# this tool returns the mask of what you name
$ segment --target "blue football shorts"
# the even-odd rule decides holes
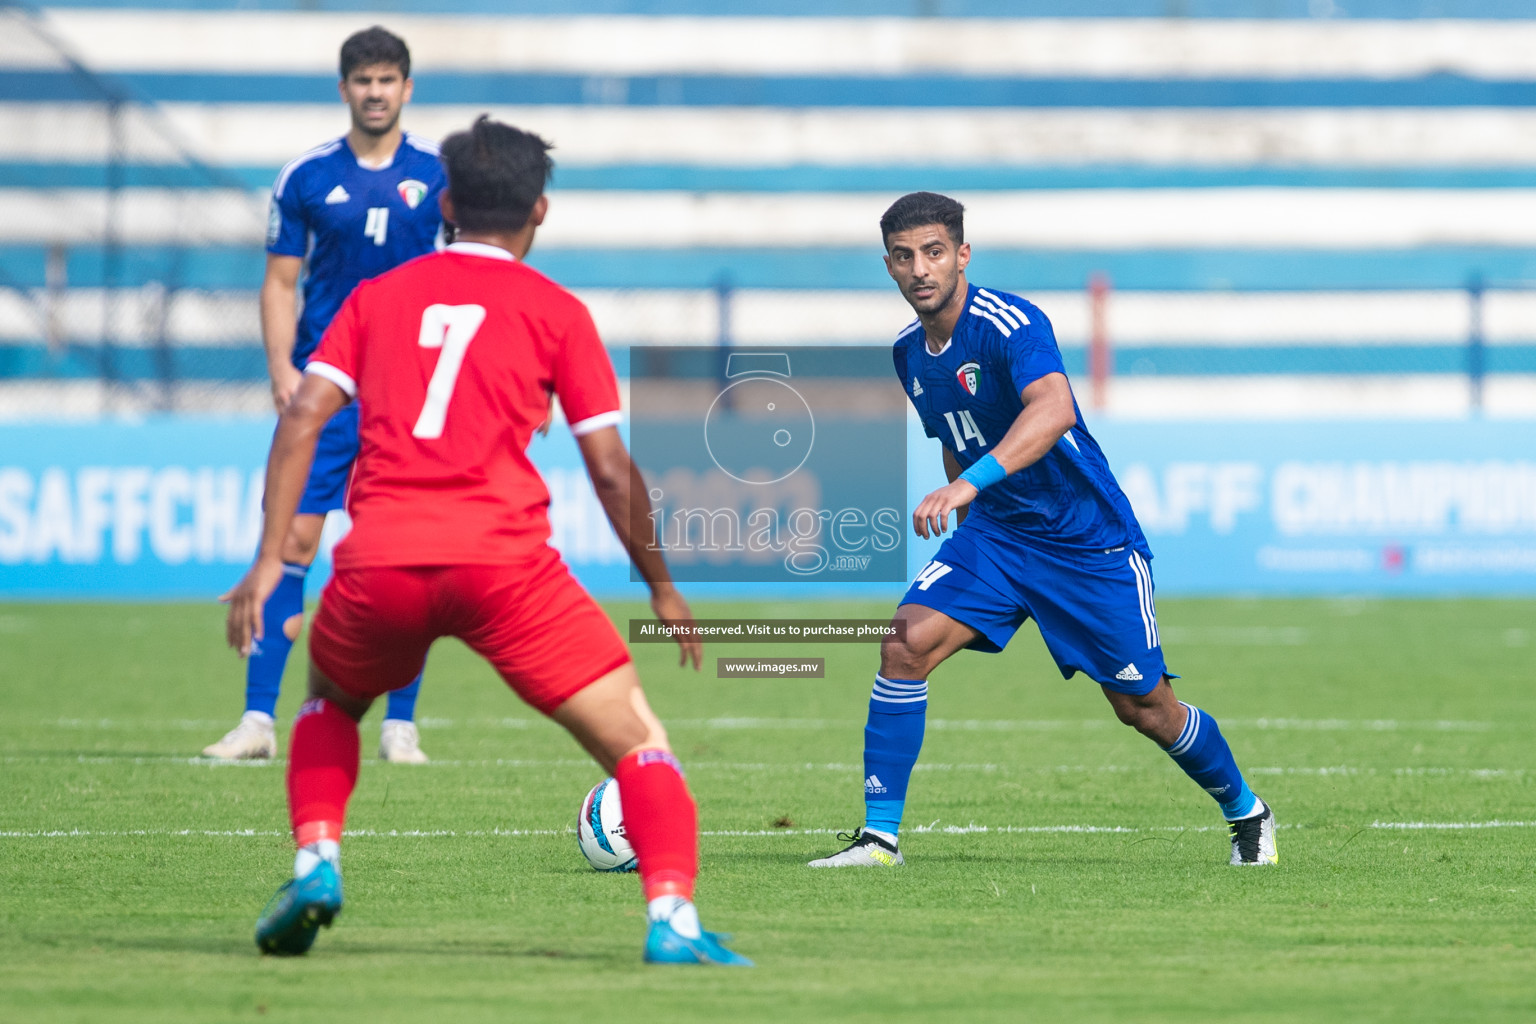
[[[359,424],[357,402],[351,402],[340,410],[327,422],[318,438],[315,455],[306,486],[296,513],[303,515],[321,515],[344,508],[346,489],[359,448],[358,430]]]
[[[1150,567],[1144,555],[1130,547],[1069,553],[1042,549],[991,523],[972,517],[955,530],[912,583],[901,603],[927,606],[975,629],[981,634],[968,648],[989,653],[999,653],[1026,619],[1033,618],[1064,679],[1080,671],[1110,690],[1136,695],[1149,693],[1167,671],[1158,635]]]

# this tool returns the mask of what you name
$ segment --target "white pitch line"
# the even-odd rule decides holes
[[[1385,767],[1337,765],[1333,766],[1248,766],[1244,773],[1254,776],[1332,776],[1467,777],[1478,779],[1524,779],[1536,769],[1518,768],[1429,766]],[[52,764],[62,762],[90,765],[96,764],[173,765],[201,768],[285,768],[286,759],[226,760],[177,755],[76,755],[39,754],[0,756],[0,764]],[[1029,765],[994,763],[918,763],[914,772],[961,772],[1045,775],[1084,774],[1133,774],[1154,771],[1161,762],[1156,760],[1136,765]],[[863,771],[860,764],[833,762],[746,762],[688,761],[686,767],[693,770],[728,772],[812,772],[855,773]],[[528,758],[434,759],[425,768],[564,768],[595,772],[596,764],[581,758],[532,759]]]
[[[1226,826],[1113,826],[1077,824],[1025,826],[1013,825],[933,825],[905,828],[906,833],[954,836],[984,834],[1127,834],[1205,832],[1221,831]],[[272,838],[289,836],[286,830],[241,829],[237,830],[157,829],[113,830],[59,829],[51,830],[0,830],[0,839],[173,837],[244,838]],[[557,837],[577,834],[572,827],[557,829],[474,829],[346,830],[346,838],[446,838]],[[1378,830],[1470,831],[1503,828],[1536,828],[1536,821],[1496,820],[1477,822],[1373,822],[1367,827]],[[737,837],[830,835],[846,830],[834,828],[792,828],[747,830],[702,830],[702,837]],[[1280,823],[1278,830],[1300,830],[1315,827],[1302,824]]]
[[[1394,830],[1475,830],[1499,828],[1536,828],[1536,821],[1505,821],[1496,819],[1491,821],[1481,822],[1373,822],[1371,827],[1375,829]]]
[[[1221,718],[1221,726],[1270,730],[1391,732],[1410,731],[1480,732],[1498,729],[1501,723],[1471,720],[1315,719],[1272,717],[1250,718]],[[864,726],[863,720],[750,717],[719,717],[688,719],[666,719],[664,723],[669,729],[818,731],[823,730],[858,730]],[[1092,730],[1120,728],[1107,713],[1104,717],[1082,720],[1060,719],[1016,720],[928,718],[926,728],[937,731],[1023,732],[1080,729]],[[226,720],[70,718],[58,718],[39,721],[41,727],[75,729],[169,729],[188,730],[226,726]],[[511,717],[470,719],[425,718],[418,723],[424,730],[489,728],[530,729],[543,720]]]
[[[933,824],[905,828],[906,833],[949,835],[995,834],[1130,834],[1152,832],[1207,832],[1221,830],[1225,826],[1107,826],[1076,824],[1031,826],[943,825]],[[59,829],[31,831],[0,831],[0,838],[116,838],[156,836],[229,838],[286,837],[291,833],[283,830],[236,829],[232,830],[160,829],[110,830]],[[487,829],[455,830],[451,829],[345,830],[345,838],[483,838],[576,835],[574,827],[559,829]],[[836,828],[788,828],[747,830],[700,830],[701,837],[741,837],[836,834],[847,830]],[[1281,823],[1277,828],[1301,829],[1307,826]]]

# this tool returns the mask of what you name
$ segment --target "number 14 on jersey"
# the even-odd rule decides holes
[[[961,410],[957,413],[947,411],[943,415],[951,430],[955,444],[954,450],[958,452],[966,450],[966,439],[972,439],[976,441],[978,447],[983,448],[987,447],[988,443],[980,431],[969,410]],[[959,420],[957,424],[957,414]]]

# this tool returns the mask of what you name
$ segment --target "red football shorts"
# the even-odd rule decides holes
[[[338,570],[326,586],[310,634],[310,653],[315,665],[344,691],[360,697],[375,697],[407,685],[422,670],[430,644],[442,636],[457,636],[494,666],[509,686],[525,701],[546,715],[593,681],[631,661],[627,647],[602,609],[572,577],[556,552],[546,546],[525,564],[410,567],[366,567]]]

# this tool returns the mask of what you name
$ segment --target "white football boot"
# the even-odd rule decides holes
[[[204,748],[201,756],[225,760],[270,759],[276,756],[275,722],[271,716],[259,711],[246,711],[239,723],[219,741]]]
[[[904,864],[904,859],[896,846],[860,828],[852,834],[840,833],[838,838],[851,844],[843,850],[824,858],[808,862],[808,866],[814,868],[865,867],[894,867]]]
[[[386,762],[408,764],[428,764],[429,758],[420,748],[419,732],[415,724],[409,720],[385,719],[382,724],[380,738],[379,757]]]
[[[1270,807],[1261,800],[1263,812],[1246,818],[1228,822],[1232,851],[1230,865],[1235,866],[1268,865],[1278,864],[1274,816]]]

